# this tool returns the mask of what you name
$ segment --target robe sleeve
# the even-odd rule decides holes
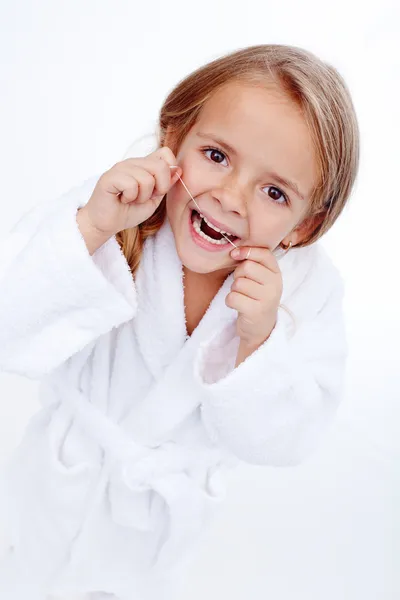
[[[347,350],[346,332],[342,310],[343,285],[340,277],[314,317],[308,317],[296,324],[295,333],[288,334],[290,316],[279,308],[277,323],[269,338],[252,354],[235,369],[239,340],[235,335],[235,322],[226,325],[200,347],[194,366],[194,376],[201,393],[202,401],[200,406],[203,423],[211,439],[243,461],[253,464],[279,466],[299,465],[314,452],[331,423],[343,395]]]
[[[22,217],[2,241],[0,248],[0,370],[25,376],[32,379],[41,378],[101,335],[133,317],[136,309],[136,293],[129,267],[115,238],[111,238],[91,256],[77,224],[76,217],[78,209],[88,202],[99,177],[89,178],[83,185],[74,188],[56,200],[39,204]]]

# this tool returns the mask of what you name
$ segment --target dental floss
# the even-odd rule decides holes
[[[196,206],[199,210],[200,213],[201,211],[201,210],[195,199],[194,199],[192,195],[185,184],[179,174],[178,176],[182,184],[195,204]],[[221,232],[220,232],[228,241],[230,243],[236,248],[238,248],[230,239]],[[177,168],[177,165],[173,165],[175,166],[170,166],[170,168]]]

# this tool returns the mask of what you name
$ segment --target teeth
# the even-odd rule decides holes
[[[224,238],[220,240],[215,240],[208,236],[201,230],[200,226],[202,217],[196,212],[193,221],[193,226],[196,232],[203,238],[209,242],[216,245],[228,245],[229,243]]]
[[[200,215],[211,228],[220,233],[228,235],[232,235],[234,236],[235,234],[221,230],[217,227],[212,224],[202,213],[199,213]]]

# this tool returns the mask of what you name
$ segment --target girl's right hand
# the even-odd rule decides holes
[[[100,177],[88,202],[82,209],[86,214],[87,219],[93,229],[102,235],[111,237],[122,230],[135,227],[150,217],[156,210],[164,196],[177,181],[182,174],[182,169],[178,167],[174,169],[169,168],[176,164],[177,159],[169,147],[165,146],[143,158],[129,158],[117,163]]]

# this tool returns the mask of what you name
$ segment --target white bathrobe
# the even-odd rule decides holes
[[[269,339],[241,364],[234,368],[239,341],[235,331],[237,312],[224,304],[234,278],[229,275],[190,338],[187,334],[184,309],[183,272],[168,219],[154,238],[147,239],[135,282],[114,236],[90,257],[76,222],[76,210],[87,202],[99,177],[95,176],[55,201],[40,204],[21,218],[2,245],[0,271],[0,369],[40,381],[41,410],[33,417],[17,450],[4,469],[1,499],[10,537],[9,551],[0,566],[0,597],[9,600],[42,600],[50,593],[62,595],[101,590],[124,600],[163,600],[175,598],[177,583],[224,497],[224,474],[241,461],[274,466],[297,465],[314,452],[333,418],[342,396],[347,347],[342,312],[343,284],[338,271],[319,244],[292,250],[279,261],[284,279],[282,303],[295,315],[295,325],[287,312],[279,308],[277,324]]]

